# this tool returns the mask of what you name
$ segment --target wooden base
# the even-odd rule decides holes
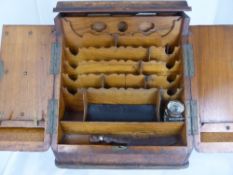
[[[68,163],[60,162],[56,160],[55,159],[55,164],[58,168],[71,169],[135,169],[133,170],[138,169],[184,169],[189,167],[189,163],[188,160],[185,164],[179,165],[180,164],[174,165],[118,165],[120,166],[114,165],[100,165],[82,164]]]

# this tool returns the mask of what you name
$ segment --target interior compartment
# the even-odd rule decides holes
[[[118,123],[108,122],[79,122],[61,121],[61,128],[63,133],[59,140],[59,144],[69,144],[92,145],[99,144],[91,140],[91,136],[106,136],[110,141],[114,141],[116,145],[117,143],[121,144],[121,139],[127,138],[128,142],[126,140],[126,144],[132,144],[129,146],[143,146],[138,142],[143,141],[143,144],[150,146],[180,146],[186,144],[186,139],[182,136],[185,135],[185,128],[182,122],[173,122],[143,123],[130,123],[122,122]],[[135,138],[136,141],[130,142],[131,137]],[[150,142],[154,139],[156,142],[154,143]],[[105,144],[112,144],[110,143],[102,143]]]
[[[182,49],[181,45],[182,17],[178,16],[128,16],[120,17],[116,16],[98,17],[78,17],[69,15],[59,19],[63,38],[63,49],[61,81],[60,114],[59,139],[59,144],[118,144],[110,140],[118,139],[119,141],[132,140],[134,146],[140,146],[140,141],[146,145],[152,140],[159,141],[153,146],[178,146],[187,144],[186,137],[186,126],[184,121],[174,122],[164,122],[165,108],[169,101],[174,100],[181,101],[184,105],[184,89]],[[107,138],[107,141],[98,140],[99,137]],[[93,143],[91,141],[94,137],[99,142]],[[166,139],[171,141],[170,143],[165,141]],[[176,143],[172,143],[175,139]]]

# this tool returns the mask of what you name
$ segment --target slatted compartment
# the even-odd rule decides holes
[[[178,16],[162,17],[149,16],[145,17],[139,16],[137,17],[65,17],[61,19],[64,40],[61,81],[62,79],[61,95],[60,132],[59,143],[64,144],[91,144],[91,137],[101,135],[112,137],[113,136],[122,138],[122,132],[124,136],[134,136],[141,139],[148,139],[149,136],[155,139],[167,139],[168,142],[163,143],[159,141],[157,145],[182,145],[186,144],[185,131],[185,126],[184,122],[177,122],[169,123],[163,122],[164,109],[167,103],[171,100],[178,100],[183,102],[183,70],[182,51],[180,43],[180,37],[182,22],[182,18]],[[132,116],[124,115],[130,108]],[[104,116],[116,116],[115,121]],[[175,139],[175,143],[169,144],[169,140]],[[141,127],[143,123],[144,128]]]

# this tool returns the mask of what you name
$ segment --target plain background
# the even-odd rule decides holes
[[[94,175],[113,174],[122,174],[120,175],[132,174],[137,175],[142,174],[153,175],[157,174],[164,175],[189,175],[193,174],[229,175],[233,175],[233,154],[204,154],[193,151],[190,160],[190,164],[189,168],[180,170],[77,170],[59,169],[55,167],[54,160],[54,156],[51,150],[43,153],[40,153],[0,152],[0,174],[3,175],[20,175],[18,174],[29,175],[35,174],[40,175],[67,174],[71,175],[76,174],[83,175],[96,174]],[[53,19],[56,14],[52,13],[52,9],[56,4],[56,0],[19,0],[21,1],[13,0],[0,0],[0,34],[2,29],[2,24],[53,24]],[[191,18],[191,25],[208,24],[233,24],[233,0],[188,0],[190,7],[191,5],[193,11],[188,13]]]

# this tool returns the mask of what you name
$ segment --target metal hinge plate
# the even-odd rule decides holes
[[[56,75],[60,72],[61,62],[61,44],[58,42],[54,42],[53,44],[52,42],[51,50],[51,54],[50,69],[50,73],[54,75]]]
[[[50,99],[48,105],[48,118],[47,131],[49,134],[53,134],[56,130],[57,124],[57,119],[58,115],[57,110],[58,112],[57,108],[58,110],[58,100],[54,99]]]
[[[183,46],[183,53],[184,61],[185,75],[186,77],[190,77],[190,78],[194,76],[194,66],[193,53],[193,49],[191,44],[186,44],[184,45]]]
[[[197,135],[199,132],[198,126],[199,128],[198,122],[197,107],[197,101],[193,100],[191,100],[186,102],[187,117],[188,127],[188,134],[191,135]]]
[[[4,64],[2,59],[0,59],[0,78],[1,80],[4,74]]]

